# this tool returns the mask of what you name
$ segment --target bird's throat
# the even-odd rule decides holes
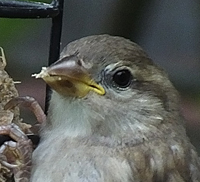
[[[100,112],[101,110],[100,106],[91,106],[87,106],[87,100],[70,97],[65,97],[53,91],[49,109],[47,122],[43,129],[44,136],[56,138],[61,136],[64,138],[71,137],[69,138],[80,137],[86,137],[94,135],[96,136],[111,137],[121,138],[127,135],[134,135],[137,139],[144,138],[149,138],[149,134],[153,132],[158,132],[155,125],[160,123],[162,121],[162,117],[154,115],[152,117],[151,115],[147,117],[143,116],[142,119],[145,122],[140,122],[141,118],[137,118],[139,110],[132,111],[135,112],[134,117],[129,117],[127,114],[127,119],[123,121],[123,114],[118,115],[118,117],[111,117],[112,113],[108,112]],[[98,99],[94,101],[98,103]],[[140,135],[142,131],[143,135]],[[152,122],[152,125],[149,123]]]
[[[56,92],[52,92],[52,97],[50,103],[49,112],[47,122],[47,124],[44,129],[45,130],[49,131],[51,133],[56,132],[54,133],[59,133],[59,135],[67,136],[71,137],[84,136],[91,135],[91,123],[88,118],[89,112],[86,106],[85,108],[82,104],[81,99],[68,97],[68,98],[62,96]]]

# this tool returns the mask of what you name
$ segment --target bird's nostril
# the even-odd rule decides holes
[[[82,66],[82,63],[80,59],[77,61],[77,64],[80,66]]]

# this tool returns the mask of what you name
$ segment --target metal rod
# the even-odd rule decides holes
[[[59,14],[56,16],[52,18],[51,37],[50,40],[49,59],[49,65],[58,60],[60,53],[60,46],[62,30],[62,26],[63,12],[64,0],[58,0],[58,4],[57,6],[59,10]]]
[[[56,61],[59,57],[60,51],[60,46],[62,30],[63,8],[64,4],[64,0],[53,0],[51,4],[49,4],[38,2],[28,2],[14,1],[10,1],[0,0],[0,17],[7,18],[52,18],[52,24],[50,37],[49,58],[49,65]],[[45,113],[47,113],[48,105],[49,94],[50,90],[49,87],[46,87]],[[0,135],[0,146],[6,141],[11,140],[13,139],[8,136]],[[36,146],[39,142],[39,136],[35,135],[36,136],[28,136]]]
[[[55,2],[57,1],[52,1],[54,2],[50,4],[38,2],[27,2],[2,0],[0,2],[0,17],[9,18],[50,18],[56,17],[59,13],[59,9]]]
[[[20,1],[4,0],[0,0],[0,17],[9,18],[52,18],[52,23],[50,39],[49,58],[49,65],[58,60],[60,52],[60,46],[62,29],[63,9],[64,4],[64,0],[53,0],[50,4],[39,2],[24,2]],[[48,106],[49,91],[49,87],[47,87],[46,90],[45,109],[45,113],[46,113]]]
[[[63,12],[64,0],[58,0],[58,5],[59,13],[56,17],[52,18],[51,38],[50,41],[49,58],[49,65],[50,65],[54,62],[59,59],[60,51],[60,46],[62,31],[62,26]],[[47,114],[48,107],[49,105],[48,100],[49,102],[49,95],[50,90],[49,86],[46,86],[46,91],[45,108],[45,113]]]

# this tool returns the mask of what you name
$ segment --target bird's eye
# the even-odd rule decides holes
[[[129,86],[131,82],[132,76],[129,70],[120,70],[116,72],[113,76],[113,82],[118,86],[122,88],[125,88]]]

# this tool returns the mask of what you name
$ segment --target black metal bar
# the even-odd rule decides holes
[[[58,16],[57,16],[53,18],[52,19],[51,37],[50,41],[49,58],[49,65],[50,65],[54,62],[59,59],[60,51],[60,46],[62,30],[62,26],[63,12],[64,0],[59,0],[59,2],[58,6],[59,12]],[[48,102],[49,98],[49,93],[50,89],[48,85],[46,87],[46,91],[45,108],[45,112],[47,115],[48,106],[49,106]]]
[[[52,23],[50,40],[49,57],[49,65],[56,61],[59,57],[60,51],[60,45],[62,28],[63,8],[64,4],[64,0],[53,0],[50,4],[38,2],[26,2],[16,1],[4,0],[0,0],[0,17],[9,18],[52,18]],[[48,97],[49,89],[47,86],[46,93],[45,108],[45,112],[47,111],[48,105]]]
[[[49,58],[49,65],[58,60],[60,52],[60,46],[62,30],[62,26],[63,12],[64,0],[59,0],[57,6],[59,10],[59,14],[55,17],[52,18],[52,22],[51,35],[50,43]]]
[[[19,1],[1,0],[0,3],[0,17],[7,18],[52,18],[52,23],[50,40],[49,57],[49,65],[56,61],[59,57],[60,51],[60,45],[62,29],[63,8],[64,4],[64,0],[53,0],[51,4],[44,3],[38,2],[23,2]],[[49,89],[47,86],[46,93],[45,108],[45,112],[47,111],[48,105],[48,97]]]
[[[0,17],[7,18],[52,18],[52,23],[50,39],[49,58],[49,65],[56,61],[59,57],[60,51],[60,45],[62,30],[63,8],[64,4],[64,0],[53,0],[51,4],[44,3],[38,2],[27,2],[4,0],[0,0]],[[8,136],[0,135],[0,147],[5,141],[9,140],[13,140]],[[36,146],[39,141],[39,136],[35,135],[37,136],[28,136]],[[48,104],[48,94],[50,89],[47,86],[46,93],[45,108],[45,112],[47,112]]]
[[[50,4],[38,2],[28,2],[14,1],[2,0],[4,1],[0,1],[0,17],[9,18],[51,18],[56,17],[59,13],[58,3],[55,3],[58,1],[54,1]]]

